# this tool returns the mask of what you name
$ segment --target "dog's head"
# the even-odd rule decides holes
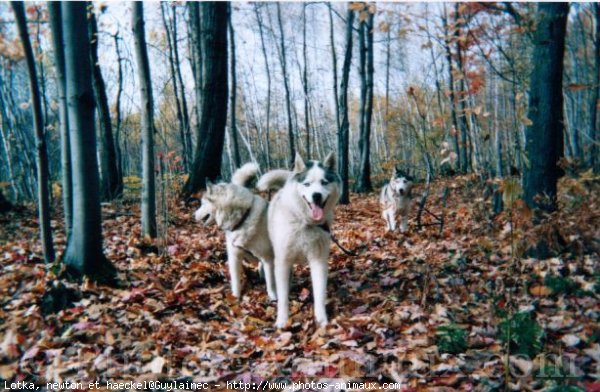
[[[194,216],[195,220],[202,223],[206,226],[215,223],[215,217],[216,207],[215,202],[219,196],[223,191],[219,185],[212,184],[210,181],[207,181],[207,188],[201,200],[201,206],[195,211]]]
[[[316,224],[320,224],[325,222],[329,213],[337,203],[339,199],[339,177],[336,171],[335,162],[335,157],[333,153],[329,153],[323,162],[315,161],[305,162],[297,153],[295,160],[292,179],[297,189],[297,192],[303,201],[303,208],[312,223]]]
[[[411,192],[413,184],[413,177],[411,177],[408,171],[403,171],[395,167],[389,184],[394,193],[398,194],[402,196],[406,196],[410,197]]]

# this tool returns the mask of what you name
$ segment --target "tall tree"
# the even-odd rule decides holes
[[[204,76],[202,66],[202,46],[200,32],[200,2],[188,2],[189,14],[188,26],[189,34],[190,56],[193,74],[195,83],[194,90],[196,102],[195,109],[197,121],[196,135],[199,140],[200,138],[201,129],[200,128],[201,108],[203,85]]]
[[[201,25],[202,31],[199,42],[202,47],[202,57],[204,78],[199,127],[200,131],[200,136],[197,142],[194,160],[188,180],[184,187],[184,194],[191,194],[205,187],[206,179],[215,180],[220,175],[227,114],[228,87],[227,50],[227,37],[228,5],[224,2],[202,2],[201,7]]]
[[[372,5],[365,5],[365,9],[361,11],[363,15],[359,30],[360,64],[359,68],[361,83],[360,127],[359,144],[360,159],[359,164],[359,174],[356,189],[359,192],[368,192],[372,189],[370,155],[371,124],[373,108],[373,77],[374,71],[373,58],[374,10],[371,10]]]
[[[563,93],[562,89],[563,63],[565,44],[566,25],[569,8],[568,3],[538,3],[537,26],[534,35],[534,46],[531,73],[529,107],[528,117],[532,123],[526,130],[526,148],[529,164],[525,169],[524,176],[524,198],[528,205],[546,211],[554,211],[557,207],[556,197],[557,189],[557,182],[562,173],[561,169],[557,166],[559,160],[563,155],[564,144],[563,127]]]
[[[332,70],[333,84],[334,98],[336,113],[336,122],[338,134],[340,129],[340,114],[338,90],[338,73],[337,56],[335,42],[334,29],[333,14],[332,5],[330,2],[328,5],[329,27],[330,43],[332,58]]]
[[[61,146],[62,186],[62,191],[66,237],[69,238],[72,228],[72,215],[73,211],[72,198],[72,170],[71,165],[68,117],[68,112],[66,92],[64,48],[64,41],[62,27],[61,4],[57,1],[48,2],[49,20],[52,32],[52,38],[54,53],[55,70],[57,81],[57,87],[59,98],[59,114]]]
[[[260,12],[258,3],[254,3],[254,8],[257,20],[261,42],[261,46],[267,77],[267,86],[266,119],[265,133],[266,145],[266,155],[267,167],[269,170],[272,166],[271,161],[270,126],[271,100],[271,75],[264,35],[262,18]]]
[[[293,168],[296,151],[295,153],[295,147],[294,132],[292,124],[291,92],[288,78],[286,54],[285,39],[281,14],[281,7],[279,2],[276,3],[277,11],[277,17],[280,35],[280,42],[279,57],[282,70],[285,93],[287,120],[289,151],[288,164],[289,168]]]
[[[141,107],[142,163],[142,197],[141,210],[142,236],[156,237],[156,194],[154,164],[155,159],[154,154],[154,106],[149,63],[145,35],[145,31],[143,9],[143,4],[140,0],[133,3],[132,21],[139,81],[142,103]]]
[[[187,104],[185,96],[185,89],[181,73],[181,68],[179,65],[179,52],[177,42],[177,12],[174,5],[169,5],[164,2],[160,2],[160,11],[167,40],[169,67],[171,71],[171,79],[173,82],[173,95],[175,99],[175,106],[179,128],[179,137],[181,141],[181,154],[185,170],[189,170],[191,165],[190,161],[191,157],[191,142],[189,122],[189,118],[187,110]],[[169,17],[169,8],[172,8],[172,17]]]
[[[303,25],[303,45],[302,43],[303,60],[302,81],[304,96],[304,118],[306,137],[306,159],[311,159],[310,138],[309,103],[308,69],[307,50],[307,42],[306,31],[307,26],[306,9],[308,4],[304,2],[303,7],[302,15]]]
[[[175,102],[176,114],[179,126],[180,141],[182,146],[181,154],[185,169],[189,170],[187,138],[186,137],[186,132],[187,124],[184,115],[182,105],[180,98],[179,90],[182,86],[177,75],[177,68],[180,68],[178,63],[175,58],[174,49],[177,45],[176,38],[171,36],[175,34],[175,25],[172,31],[170,24],[167,19],[168,16],[164,9],[166,8],[168,12],[169,5],[165,2],[161,2],[160,7],[164,30],[166,35],[168,60],[171,73],[171,79],[173,87],[173,94]],[[185,98],[185,93],[181,95]]]
[[[237,91],[236,64],[235,35],[232,19],[232,9],[230,3],[228,3],[229,9],[228,27],[230,43],[230,73],[231,77],[230,116],[230,133],[233,146],[233,161],[235,167],[237,168],[241,166],[241,159],[237,132],[236,115],[236,95]]]
[[[38,198],[38,211],[41,239],[45,262],[50,263],[54,261],[55,255],[52,240],[52,235],[50,223],[50,197],[48,184],[49,178],[48,158],[42,113],[41,98],[39,88],[34,55],[29,37],[26,20],[24,2],[11,2],[12,7],[14,12],[20,38],[24,51],[28,70],[30,93],[32,104],[36,143],[36,158],[38,190],[37,194]]]
[[[89,13],[89,17],[88,30],[90,42],[90,50],[91,62],[93,69],[93,87],[99,120],[100,130],[100,169],[102,200],[111,200],[121,195],[123,191],[123,182],[119,170],[110,114],[104,79],[102,74],[98,57],[98,31],[97,22],[92,3],[88,1]]]
[[[345,39],[346,43],[339,94],[339,105],[340,127],[338,133],[338,160],[339,164],[338,168],[342,183],[342,191],[340,201],[341,204],[349,204],[349,124],[348,101],[348,88],[351,62],[352,58],[353,38],[353,28],[355,13],[352,8],[348,8],[346,22],[346,34]]]
[[[180,66],[175,67],[180,88],[180,97],[184,124],[185,138],[185,145],[186,149],[184,158],[187,163],[186,170],[188,170],[191,165],[192,153],[192,143],[190,122],[186,95],[181,68],[183,68]],[[172,29],[173,33],[172,37],[173,45],[173,51],[175,64],[180,64],[179,48],[178,41],[177,12],[176,4],[172,4]]]
[[[458,114],[458,123],[459,127],[461,148],[460,152],[461,156],[460,160],[462,173],[467,173],[471,167],[471,159],[470,155],[471,151],[469,140],[470,130],[469,124],[467,120],[467,101],[466,74],[464,67],[463,48],[462,48],[464,37],[461,29],[464,19],[460,12],[460,7],[459,2],[455,3],[454,24],[454,33],[456,49],[456,69],[459,73],[459,94],[463,97],[459,100],[460,111]]]
[[[451,34],[447,16],[446,5],[444,4],[443,8],[442,21],[444,32],[444,46],[446,58],[448,65],[448,86],[452,125],[451,134],[454,147],[457,157],[457,168],[461,169],[462,165],[461,157],[462,155],[458,137],[458,118],[456,104],[457,99],[456,98],[454,78],[454,63],[450,44]]]
[[[589,136],[591,140],[590,153],[590,165],[593,169],[594,173],[600,174],[600,157],[598,157],[598,144],[600,140],[598,140],[598,111],[600,104],[600,4],[596,2],[593,4],[593,8],[595,16],[595,28],[594,51],[594,85],[592,93],[591,106],[590,127]]]
[[[116,271],[114,266],[104,257],[102,249],[101,214],[100,206],[98,166],[96,152],[96,136],[94,130],[94,97],[91,78],[92,68],[90,61],[86,6],[86,2],[62,2],[61,7],[64,44],[66,86],[69,116],[69,135],[71,146],[73,197],[73,231],[69,239],[64,259],[68,272],[77,277],[87,276],[96,281],[109,283],[114,281]]]
[[[119,170],[119,176],[122,180],[125,171],[124,164],[123,155],[121,151],[120,142],[121,127],[122,123],[121,118],[121,99],[123,91],[123,71],[122,66],[123,58],[121,55],[119,43],[120,38],[119,35],[119,30],[114,34],[113,38],[115,45],[115,50],[117,57],[117,93],[115,103],[115,111],[116,115],[115,122],[115,142],[116,158],[118,162],[117,166]]]

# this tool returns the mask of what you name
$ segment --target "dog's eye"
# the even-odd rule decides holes
[[[310,183],[308,182],[306,182],[302,184],[306,187],[309,187],[310,185]]]
[[[325,180],[321,180],[321,184],[324,186],[329,184],[329,181]]]

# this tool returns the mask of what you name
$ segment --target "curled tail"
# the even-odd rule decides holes
[[[233,174],[231,179],[231,183],[244,187],[249,187],[252,180],[256,178],[259,170],[258,164],[254,162],[248,162],[236,170]]]
[[[261,176],[258,181],[256,187],[260,191],[273,191],[281,189],[289,178],[291,177],[292,173],[291,171],[282,169],[276,169],[268,172]]]

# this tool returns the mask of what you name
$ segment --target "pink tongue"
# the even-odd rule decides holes
[[[322,219],[324,214],[324,213],[323,209],[315,204],[311,204],[310,206],[311,208],[311,212],[313,220],[318,221]]]

